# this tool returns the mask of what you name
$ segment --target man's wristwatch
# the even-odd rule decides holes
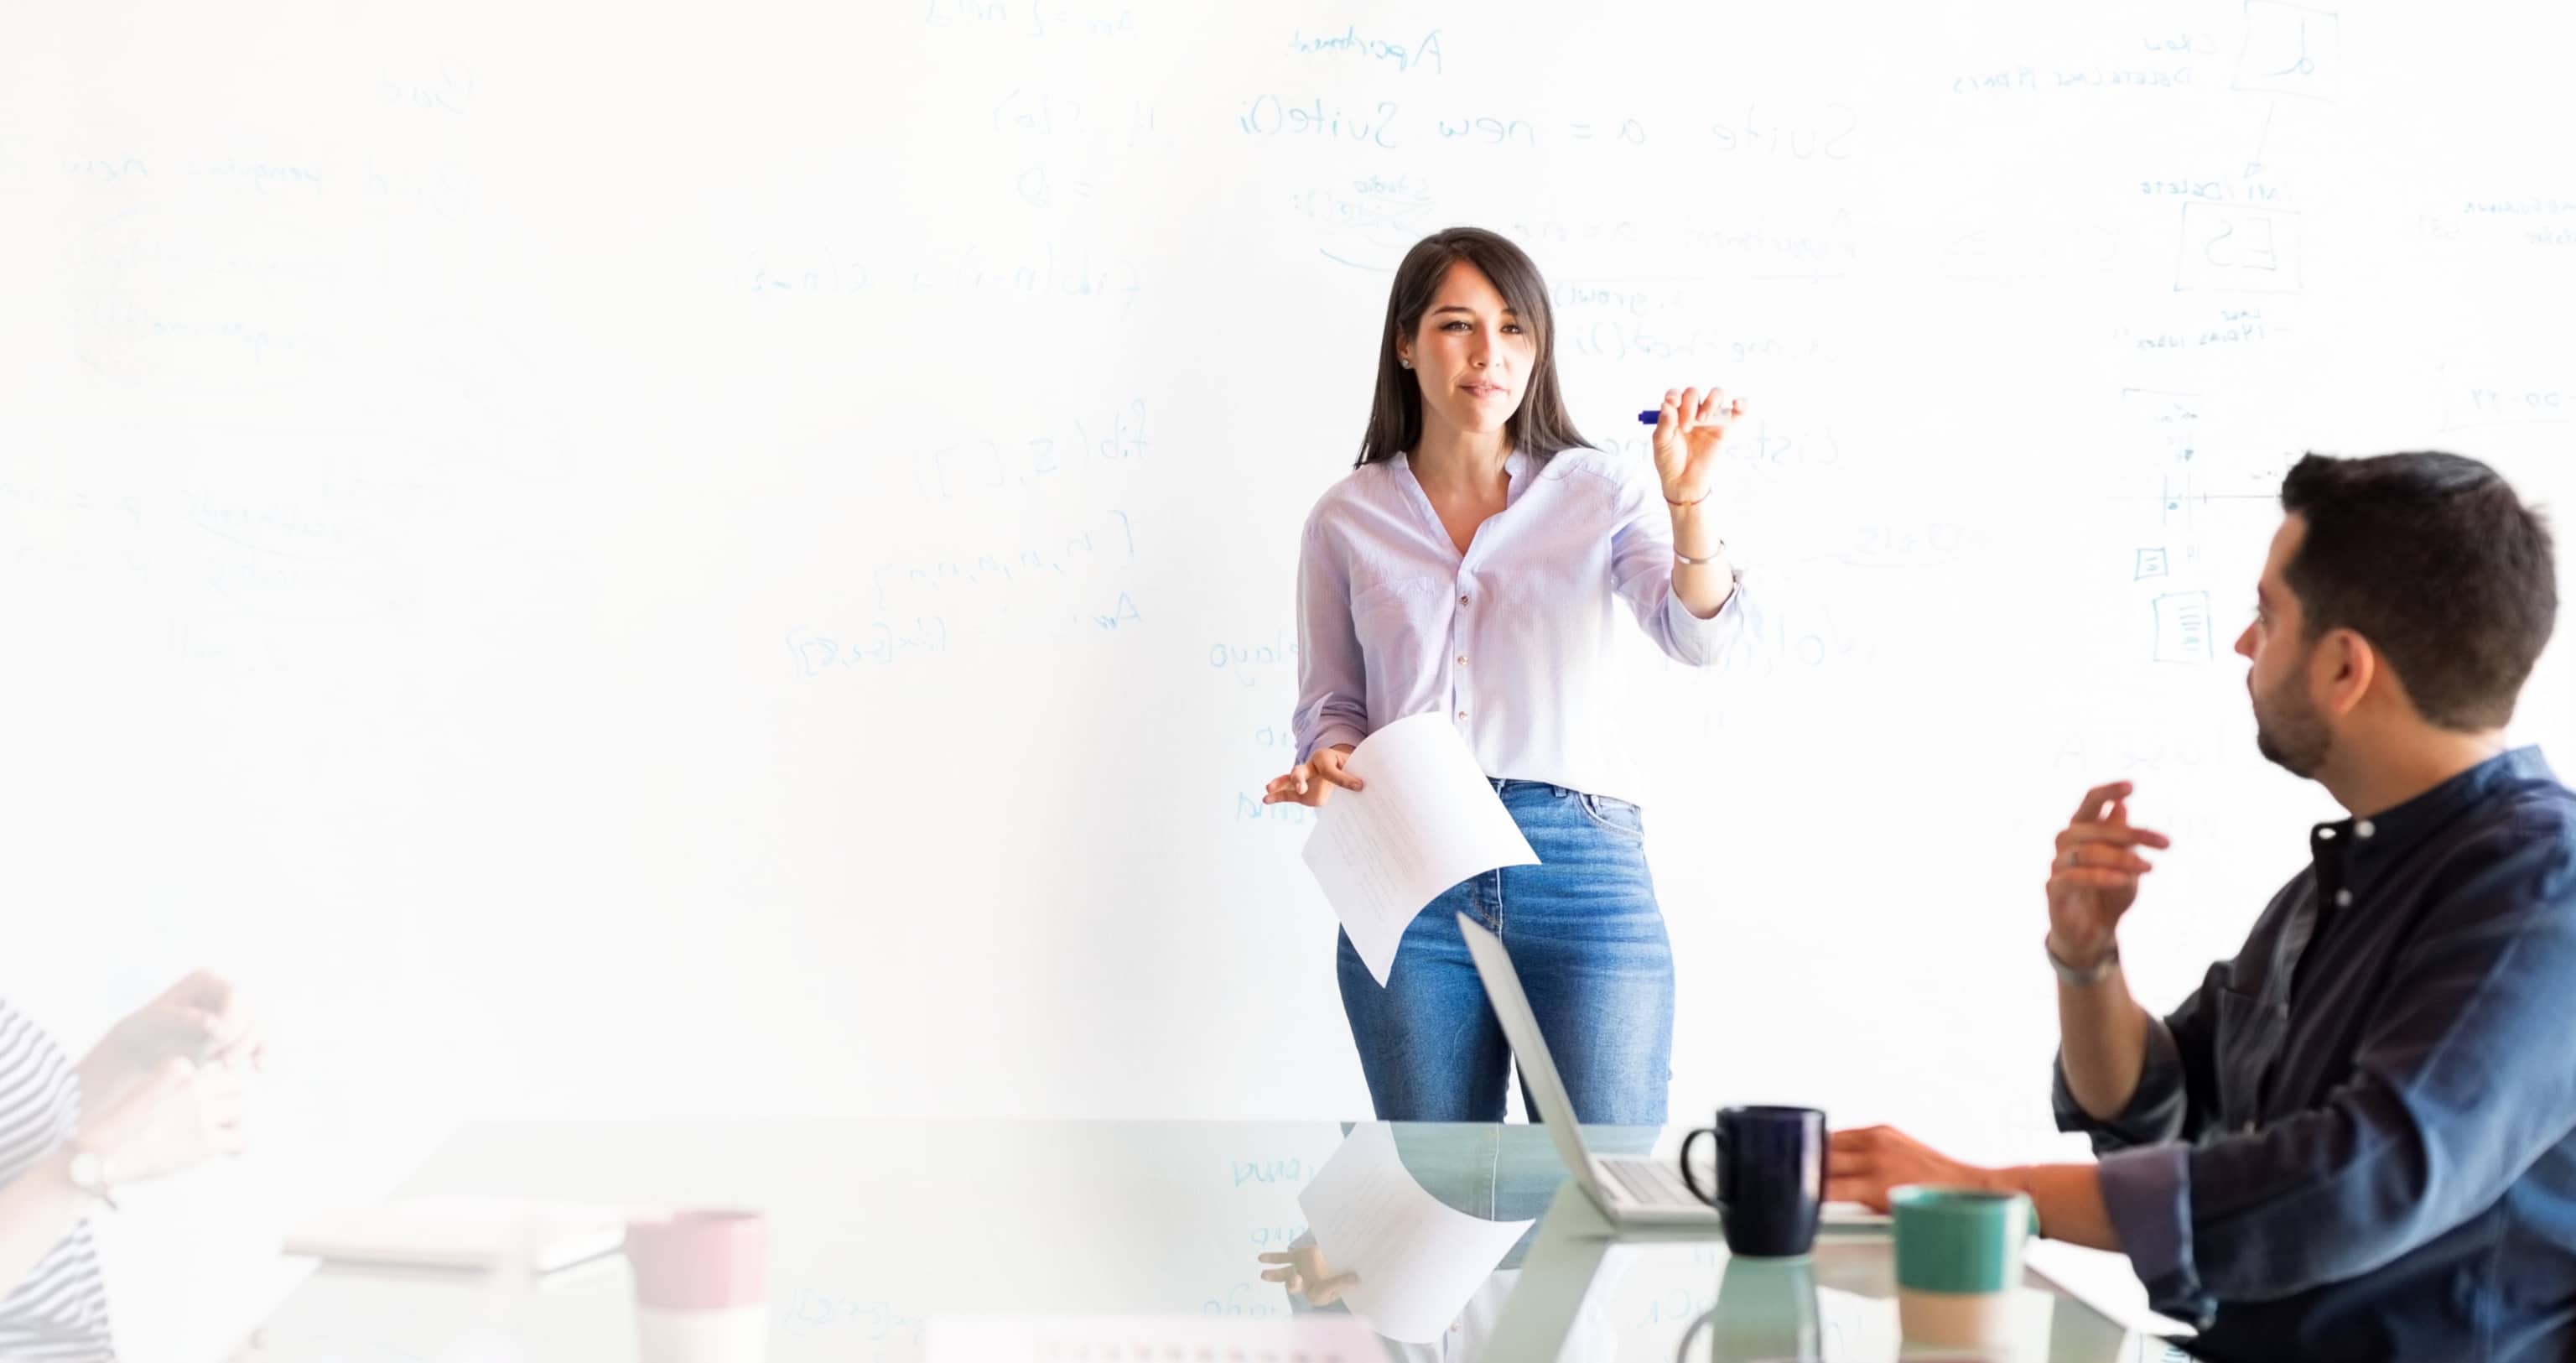
[[[67,1179],[76,1190],[99,1201],[113,1211],[118,1208],[112,1194],[113,1174],[107,1158],[99,1152],[75,1147],[66,1167]]]
[[[2062,982],[2077,986],[2089,986],[2099,983],[2119,966],[2119,954],[2115,939],[2101,957],[2090,966],[2082,967],[2071,965],[2059,957],[2044,937],[2043,948],[2056,975]]]

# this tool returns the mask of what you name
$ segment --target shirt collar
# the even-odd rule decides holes
[[[1531,465],[1531,457],[1525,449],[1517,447],[1507,456],[1503,467],[1508,477],[1518,478],[1527,472]],[[1395,461],[1410,468],[1411,454],[1408,450],[1398,452],[1394,457]]]
[[[1525,449],[1517,447],[1506,457],[1503,467],[1507,477],[1507,505],[1516,500],[1525,489],[1536,462]],[[1408,450],[1395,455],[1395,463],[1410,472],[1411,455]]]
[[[2322,857],[2342,852],[2345,880],[2356,896],[2366,894],[2372,881],[2401,862],[2426,837],[2464,811],[2529,783],[2555,784],[2555,775],[2537,745],[2528,745],[2499,754],[2394,807],[2371,816],[2316,824],[2311,831],[2311,854]]]

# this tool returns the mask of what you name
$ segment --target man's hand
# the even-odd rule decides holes
[[[2000,1172],[1949,1159],[1894,1128],[1881,1126],[1832,1133],[1827,1168],[1826,1201],[1858,1202],[1882,1213],[1889,1211],[1888,1190],[1908,1184],[1932,1184],[2011,1191]]]
[[[1826,1199],[1861,1203],[1883,1213],[1890,1210],[1889,1192],[1900,1185],[1923,1184],[2027,1195],[2035,1218],[2034,1231],[2057,1241],[2118,1253],[2123,1244],[2101,1194],[2098,1168],[2091,1164],[2035,1165],[2001,1169],[1974,1166],[1948,1158],[1895,1129],[1885,1126],[1835,1132],[1831,1138]]]
[[[2117,782],[2090,789],[2069,825],[2057,835],[2046,891],[2050,921],[2048,949],[2069,966],[2085,968],[2099,961],[2114,945],[2118,922],[2135,902],[2141,877],[2153,868],[2135,849],[2170,847],[2170,840],[2158,832],[2129,825],[2125,801],[2134,788],[2130,782]]]

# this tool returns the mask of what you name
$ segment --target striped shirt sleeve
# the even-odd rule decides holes
[[[114,1356],[103,1282],[88,1223],[82,1222],[0,1297],[0,1359],[112,1363]],[[15,1180],[76,1132],[79,1120],[78,1073],[48,1037],[4,1000],[0,1000],[0,1185]]]

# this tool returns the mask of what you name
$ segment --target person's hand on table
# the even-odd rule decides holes
[[[1910,1184],[1930,1184],[1991,1189],[2004,1188],[1998,1171],[1968,1164],[1943,1155],[1893,1127],[1877,1126],[1831,1133],[1825,1200],[1860,1203],[1881,1214],[1890,1211],[1889,1189]]]

